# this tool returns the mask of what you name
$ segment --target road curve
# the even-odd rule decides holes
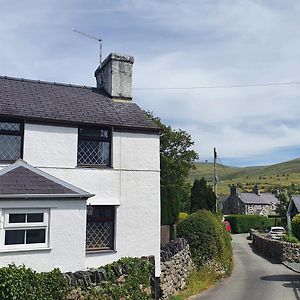
[[[300,300],[300,274],[294,272],[280,264],[275,264],[256,254],[252,251],[251,242],[246,239],[247,234],[240,234],[238,235],[233,235],[233,244],[235,264],[232,275],[216,286],[200,295],[192,297],[193,300],[288,300],[293,299]]]

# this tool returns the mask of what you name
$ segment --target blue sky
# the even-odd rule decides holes
[[[300,81],[300,41],[299,37],[300,19],[300,2],[290,0],[191,0],[181,1],[177,0],[81,1],[77,0],[17,1],[0,1],[1,6],[0,15],[0,74],[10,76],[87,85],[95,85],[93,73],[98,63],[98,48],[96,42],[85,38],[70,30],[74,28],[102,38],[103,42],[104,56],[111,52],[130,54],[135,57],[134,72],[134,88],[153,87],[180,87],[249,84],[272,82]],[[134,90],[134,99],[143,109],[152,111],[166,123],[190,132],[201,161],[212,159],[213,147],[217,147],[220,158],[224,164],[239,166],[269,164],[300,157],[300,85],[271,87],[183,90]]]

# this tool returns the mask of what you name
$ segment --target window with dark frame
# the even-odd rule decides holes
[[[114,250],[114,234],[115,228],[114,230],[115,222],[115,206],[93,206],[88,206],[87,215],[86,242],[86,250],[89,251]]]
[[[22,157],[23,135],[23,123],[19,122],[11,121],[0,121],[0,162],[13,162]]]
[[[78,134],[78,143],[77,164],[80,166],[111,166],[111,130],[108,128],[99,128],[83,127],[79,127]]]

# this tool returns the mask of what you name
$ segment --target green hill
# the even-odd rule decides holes
[[[224,166],[217,164],[218,186],[218,193],[229,194],[229,185],[234,184],[238,184],[246,191],[250,191],[254,185],[258,185],[262,191],[267,191],[276,188],[284,188],[293,184],[300,185],[300,158],[299,158],[285,162],[267,166],[247,167],[243,167],[245,168]],[[203,177],[211,184],[213,181],[213,163],[195,163],[195,170],[190,171],[190,181],[192,182],[196,179]]]

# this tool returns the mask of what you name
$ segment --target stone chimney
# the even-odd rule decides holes
[[[132,70],[134,59],[132,56],[122,55],[111,53],[106,58],[99,67],[95,70],[95,75],[97,83],[97,88],[104,88],[107,93],[113,98],[117,100],[132,100]]]
[[[254,193],[259,196],[260,194],[260,193],[259,189],[257,185],[256,184],[253,188],[253,193]]]
[[[230,188],[230,196],[234,196],[238,194],[238,190],[237,186],[233,185],[231,185]]]

